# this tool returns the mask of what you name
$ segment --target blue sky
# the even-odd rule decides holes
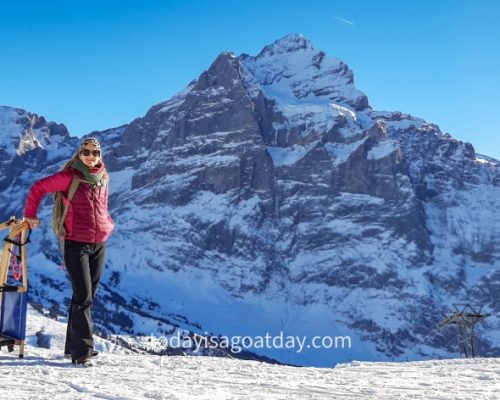
[[[93,130],[101,130],[127,123],[143,115],[152,105],[168,99],[204,71],[222,50],[255,55],[266,45],[290,33],[300,33],[310,39],[316,48],[347,63],[354,73],[356,86],[366,93],[374,109],[403,111],[435,123],[458,139],[472,143],[478,152],[500,159],[500,78],[500,2],[493,0],[402,0],[398,1],[254,0],[250,1],[208,0],[175,1],[167,0],[112,0],[32,1],[27,0],[20,2],[0,1],[0,104],[26,109],[66,125],[72,134],[80,136]]]

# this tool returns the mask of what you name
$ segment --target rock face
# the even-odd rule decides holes
[[[109,260],[101,297],[94,313],[102,331],[170,335],[180,330],[218,335],[258,335],[351,336],[351,349],[264,349],[256,351],[284,362],[308,365],[326,365],[354,359],[416,359],[454,355],[453,331],[437,331],[437,322],[457,303],[478,303],[494,314],[478,327],[478,342],[482,355],[500,354],[499,288],[500,284],[500,168],[497,160],[476,155],[472,146],[442,133],[436,125],[398,112],[373,111],[365,94],[355,88],[351,71],[342,61],[326,56],[301,35],[289,35],[268,46],[256,57],[221,53],[207,71],[176,96],[151,108],[146,115],[118,128],[92,134],[102,139],[105,158],[111,173],[111,213],[118,227],[109,244]],[[26,192],[31,181],[56,170],[55,165],[72,154],[77,139],[69,136],[65,128],[28,112],[2,107],[0,125],[16,126],[0,139],[1,201],[13,204],[4,217],[21,207],[23,196],[12,202],[14,186]],[[64,278],[50,270],[49,263],[58,256],[46,227],[42,239],[31,250],[40,263],[33,280],[35,298],[46,307],[62,312],[55,304],[67,301],[68,291]],[[50,207],[44,207],[41,216],[50,214]]]
[[[45,121],[44,117],[40,117],[36,114],[19,109],[4,106],[0,106],[0,172],[0,199],[2,203],[2,216],[8,216],[18,214],[20,203],[13,201],[12,194],[18,190],[25,190],[30,181],[29,172],[39,173],[41,169],[52,164],[56,164],[71,156],[78,141],[78,138],[71,137],[65,125]]]

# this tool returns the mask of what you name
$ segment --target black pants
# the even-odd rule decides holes
[[[69,310],[65,349],[65,354],[71,354],[73,360],[75,360],[90,356],[93,350],[93,325],[90,307],[93,301],[100,280],[104,265],[106,247],[106,243],[84,243],[66,240],[64,246],[64,260],[73,289],[73,293],[71,303]]]

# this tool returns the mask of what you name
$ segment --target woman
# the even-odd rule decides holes
[[[69,162],[64,166],[62,171],[37,181],[32,187],[28,195],[25,207],[24,217],[34,229],[41,223],[36,217],[38,207],[42,199],[47,193],[61,192],[66,198],[75,173],[81,180],[70,205],[64,225],[66,232],[64,239],[64,261],[72,285],[73,293],[69,311],[65,350],[65,354],[70,354],[73,363],[85,366],[92,366],[91,357],[97,354],[93,347],[93,326],[90,308],[98,286],[104,265],[106,242],[114,227],[108,212],[108,185],[109,179],[102,157],[100,142],[94,138],[87,138],[82,141],[78,150]]]

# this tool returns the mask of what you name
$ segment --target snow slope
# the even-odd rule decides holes
[[[92,369],[73,366],[62,354],[65,324],[44,317],[31,309],[28,316],[28,333],[25,359],[19,360],[17,356],[4,352],[0,353],[0,398],[48,399],[52,400],[73,399],[302,399],[475,399],[500,399],[500,358],[465,359],[395,363],[354,362],[339,365],[334,369],[293,367],[215,357],[159,356],[134,354],[97,337],[97,347],[102,351]],[[36,334],[42,327],[52,343],[49,349],[36,347]]]

